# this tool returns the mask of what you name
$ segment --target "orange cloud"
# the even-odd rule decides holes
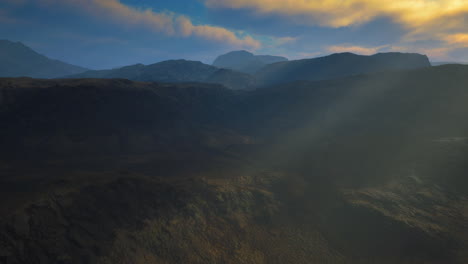
[[[388,47],[387,45],[383,46],[375,47],[365,47],[353,45],[333,45],[335,46],[330,46],[326,48],[328,52],[337,53],[346,52],[350,52],[365,55],[371,55],[377,53],[382,49]]]
[[[272,14],[284,16],[293,21],[298,21],[304,23],[329,27],[340,27],[356,25],[368,22],[377,17],[389,17],[409,30],[413,38],[420,37],[433,37],[437,34],[454,30],[465,31],[468,26],[468,20],[464,19],[468,14],[468,0],[393,0],[389,1],[379,0],[278,0],[205,0],[205,4],[209,7],[214,8],[243,9],[249,9],[254,11],[259,14],[267,15]]]
[[[275,39],[276,44],[281,46],[282,45],[286,44],[295,43],[298,39],[299,38],[289,37],[280,37]]]
[[[451,16],[468,12],[468,2],[464,0],[394,0],[390,1],[374,0],[327,0],[323,1],[311,0],[285,0],[281,1],[275,0],[205,0],[206,6],[214,8],[230,8],[235,9],[248,8],[264,14],[271,14],[298,15],[308,17],[310,20],[322,25],[336,27],[353,25],[368,21],[378,16],[389,16],[393,17],[398,21],[403,22],[411,26],[417,26],[447,15]]]
[[[444,38],[444,39],[448,44],[453,45],[457,47],[468,47],[468,34],[462,33],[457,33],[459,34],[454,34],[446,35]]]
[[[157,13],[149,9],[139,9],[128,6],[122,3],[118,0],[39,0],[46,5],[68,5],[74,8],[78,8],[96,17],[107,20],[130,27],[140,26],[145,27],[155,32],[173,36],[187,37],[193,36],[213,41],[222,42],[237,47],[256,49],[260,47],[261,43],[250,36],[241,36],[235,32],[222,27],[207,25],[194,25],[188,17],[168,12]]]
[[[244,46],[256,49],[260,48],[261,43],[249,36],[246,36],[242,38],[237,37],[235,33],[224,28],[220,27],[205,25],[193,25],[191,21],[186,17],[181,16],[177,18],[177,24],[179,28],[182,35],[187,36],[193,35],[202,37],[213,40],[220,41],[226,41],[231,44],[235,46]]]

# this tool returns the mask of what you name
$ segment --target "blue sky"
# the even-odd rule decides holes
[[[434,61],[468,61],[468,2],[457,0],[398,0],[388,1],[366,0],[291,0],[285,1],[267,0],[93,0],[1,0],[0,5],[0,39],[20,41],[47,56],[94,69],[110,68],[139,63],[147,64],[169,59],[183,58],[211,63],[217,55],[233,50],[245,49],[258,54],[282,55],[294,59],[320,56],[336,52],[352,52],[360,54],[394,51],[425,53]]]

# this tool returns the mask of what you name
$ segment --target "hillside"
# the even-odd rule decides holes
[[[66,76],[68,78],[103,78],[107,79],[116,78],[123,78],[135,81],[176,83],[179,82],[196,82],[215,83],[224,85],[229,88],[234,89],[244,89],[249,88],[253,80],[250,75],[230,70],[225,70],[196,61],[178,60],[170,60],[148,65],[140,64],[109,70],[90,71],[76,75]]]
[[[323,57],[282,62],[271,64],[264,67],[255,74],[259,85],[264,86],[295,81],[307,80],[312,81],[332,79],[361,74],[391,70],[413,69],[431,66],[429,60],[425,55],[404,53],[381,53],[370,56],[366,56],[349,53],[339,53]]]
[[[2,142],[0,169],[1,178],[0,259],[8,263],[351,263],[449,263],[460,264],[468,262],[468,188],[466,158],[468,151],[468,129],[463,125],[468,116],[468,65],[444,66],[361,75],[336,80],[296,82],[253,91],[233,91],[218,85],[198,84],[158,84],[115,79],[70,79],[66,80],[0,79],[0,120],[7,129],[0,131]]]
[[[288,59],[284,57],[267,55],[255,55],[249,52],[245,51],[233,51],[226,54],[218,56],[213,62],[213,66],[217,66],[215,67],[230,69],[242,72],[253,74],[265,66],[273,63],[287,61]]]
[[[0,40],[0,77],[22,77],[45,78],[54,78],[66,75],[81,73],[87,70],[87,69],[69,64],[56,60],[50,59],[36,52],[30,48],[19,42],[13,42],[6,40]]]

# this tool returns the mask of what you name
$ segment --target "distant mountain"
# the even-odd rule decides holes
[[[0,40],[0,77],[23,77],[21,76],[37,78],[53,78],[67,75],[80,73],[86,71],[88,69],[62,62],[57,60],[53,60],[36,52],[20,42],[14,42],[7,40]]]
[[[288,59],[284,57],[277,56],[263,55],[255,55],[249,52],[241,50],[243,51],[233,51],[223,55],[217,57],[213,63],[213,65],[222,68],[231,69],[247,73],[254,73],[266,65],[273,63],[279,62],[288,61]]]
[[[267,65],[256,73],[256,77],[259,85],[264,86],[301,80],[308,80],[312,81],[332,79],[372,72],[376,72],[390,70],[413,69],[431,66],[428,58],[424,55],[408,53],[380,53],[370,56],[357,55],[352,53],[339,53],[323,57],[282,62]]]
[[[66,76],[66,78],[102,78],[106,79],[117,78],[122,78],[135,81],[154,82],[176,83],[183,82],[200,82],[221,84],[232,89],[245,89],[253,85],[253,77],[247,74],[230,70],[222,69],[196,61],[180,60],[170,60],[148,65],[138,64],[115,69],[107,70],[88,71],[80,74]]]
[[[433,61],[431,62],[432,66],[438,66],[452,64],[461,64],[465,65],[468,64],[468,62],[457,62],[451,61],[453,62],[447,61],[441,61],[435,62]]]

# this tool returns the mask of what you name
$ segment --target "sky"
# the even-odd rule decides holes
[[[148,64],[170,59],[182,59],[197,60],[211,64],[216,56],[234,50],[247,50],[257,54],[281,55],[293,59],[317,57],[339,52],[350,52],[366,55],[382,52],[415,52],[425,54],[433,61],[468,61],[468,0],[270,0],[45,0],[0,0],[0,39],[20,41],[42,54],[52,58],[93,69],[112,68],[139,63]]]

